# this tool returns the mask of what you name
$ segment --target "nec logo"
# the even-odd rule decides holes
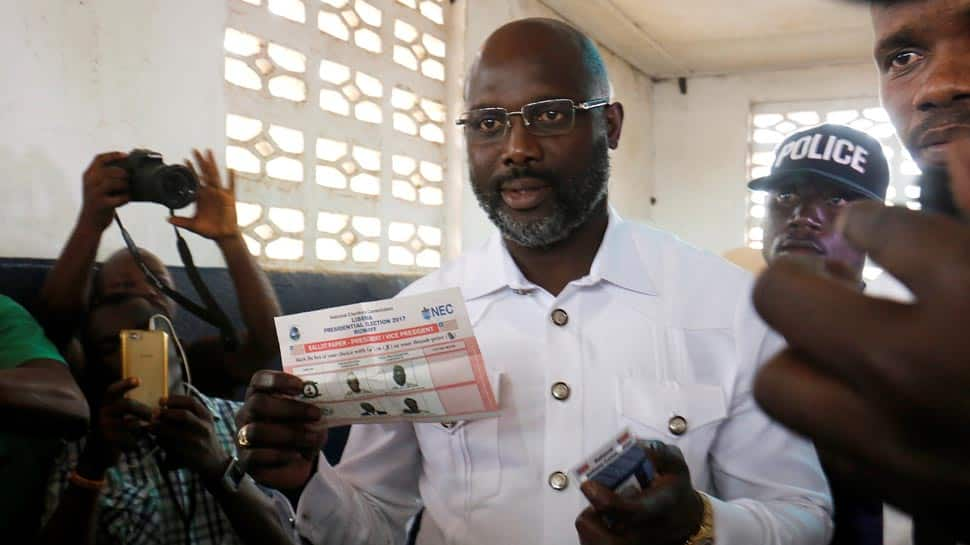
[[[428,307],[424,307],[421,312],[424,319],[429,320],[436,317],[442,317],[448,315],[454,314],[454,306],[451,304]]]

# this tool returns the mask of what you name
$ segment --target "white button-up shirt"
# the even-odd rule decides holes
[[[829,491],[812,446],[765,417],[751,397],[752,378],[757,365],[781,346],[752,310],[748,274],[661,231],[623,221],[612,213],[605,237],[588,274],[554,296],[528,281],[515,265],[497,232],[483,248],[470,252],[403,291],[407,295],[454,286],[461,287],[491,380],[497,383],[501,416],[446,426],[428,423],[353,426],[341,463],[333,468],[321,456],[319,468],[304,490],[297,509],[297,530],[314,544],[402,544],[409,519],[425,505],[418,544],[577,544],[574,520],[588,504],[574,479],[561,491],[549,486],[550,474],[567,471],[626,426],[642,439],[657,439],[679,446],[688,462],[694,487],[711,495],[718,545],[798,544],[826,545],[831,531]],[[571,388],[567,400],[556,399],[549,389],[560,380]],[[675,436],[668,425],[675,415],[687,420],[687,432]],[[566,324],[555,324],[551,316],[558,308],[566,312]]]

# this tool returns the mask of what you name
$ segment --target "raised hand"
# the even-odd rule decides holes
[[[859,203],[846,208],[840,221],[845,237],[910,288],[916,299],[912,305],[871,298],[789,262],[780,262],[764,271],[754,290],[754,304],[766,321],[786,338],[791,347],[769,361],[756,378],[754,394],[767,413],[813,439],[828,466],[863,487],[910,512],[953,522],[962,521],[964,500],[970,492],[970,467],[966,463],[970,447],[970,344],[964,321],[970,311],[970,226],[940,215],[924,214],[876,203]],[[970,537],[965,527],[955,529]]]
[[[82,189],[83,201],[78,223],[83,226],[88,227],[99,233],[105,230],[112,222],[115,209],[130,201],[128,173],[122,168],[117,166],[111,166],[112,162],[127,158],[127,153],[114,151],[100,154],[95,157],[85,171],[82,178]]]
[[[187,229],[199,235],[217,242],[238,236],[240,232],[237,222],[235,192],[235,171],[227,170],[227,183],[223,185],[216,160],[211,148],[204,153],[193,149],[195,164],[190,161],[185,161],[186,166],[196,173],[200,183],[196,205],[196,211],[194,217],[173,217],[169,219],[171,224]]]

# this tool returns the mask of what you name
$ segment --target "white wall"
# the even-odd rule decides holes
[[[652,165],[651,97],[653,85],[651,80],[615,54],[601,47],[600,50],[606,64],[614,89],[614,100],[624,103],[626,114],[619,150],[612,152],[612,173],[610,185],[610,202],[624,218],[644,221],[650,219],[651,211],[649,200],[653,190]],[[477,1],[471,0],[466,3],[465,34],[465,67],[469,66],[486,38],[492,31],[512,20],[528,17],[548,17],[562,19],[557,14],[536,0]],[[481,244],[492,231],[492,227],[469,187],[467,168],[463,168],[461,220],[462,247],[470,248]]]
[[[750,107],[753,103],[799,101],[873,97],[877,95],[877,75],[873,65],[865,63],[857,65],[831,66],[795,70],[688,79],[687,95],[681,95],[677,81],[658,82],[654,86],[653,111],[654,175],[657,203],[653,211],[653,222],[691,243],[718,253],[744,244],[747,191],[746,187],[749,119]]]
[[[212,147],[222,156],[225,112],[222,72],[222,37],[226,14],[224,1],[170,0],[96,0],[69,3],[60,0],[5,3],[0,48],[14,65],[0,90],[0,113],[4,129],[0,136],[0,164],[4,165],[0,211],[7,229],[0,239],[1,256],[56,258],[73,225],[81,203],[81,174],[96,153],[144,146],[162,152],[170,161],[186,158],[193,147]],[[163,222],[164,212],[158,205],[137,204],[124,207],[120,215],[138,243],[157,252],[169,263],[179,263],[172,232]],[[215,247],[191,235],[190,240],[199,265],[222,264]],[[123,245],[114,227],[102,245],[101,257]]]
[[[6,130],[0,136],[0,159],[6,167],[0,211],[8,225],[20,226],[0,239],[0,256],[55,258],[69,234],[81,204],[81,174],[96,152],[145,146],[163,153],[169,161],[187,157],[193,147],[212,147],[222,158],[226,107],[222,71],[222,39],[226,18],[226,0],[91,0],[86,2],[40,1],[9,3],[0,44],[14,64],[13,77],[0,91],[0,110]],[[618,98],[626,104],[627,120],[619,152],[615,152],[611,199],[624,216],[645,220],[650,214],[651,175],[650,80],[613,54],[603,50]],[[460,74],[491,30],[513,19],[530,16],[557,16],[536,0],[470,1],[455,4],[456,23],[451,31],[450,49],[458,58],[448,69]],[[462,239],[449,253],[453,257],[461,246],[476,245],[486,238],[491,227],[469,190],[460,133],[455,130],[449,149],[450,195],[454,202],[447,212],[450,239]],[[157,205],[135,204],[122,208],[121,216],[139,244],[154,251],[171,265],[179,262],[171,232],[163,222],[165,212]],[[215,246],[189,235],[199,265],[221,265]],[[101,246],[100,258],[123,245],[113,226]],[[450,113],[460,112],[460,91],[451,96]]]
[[[0,136],[0,160],[5,166],[0,213],[11,230],[0,239],[0,256],[56,257],[74,222],[81,203],[80,176],[90,159],[100,151],[138,146],[154,148],[173,160],[185,158],[193,147],[211,146],[222,156],[225,107],[221,43],[226,17],[225,0],[93,0],[81,3],[55,0],[10,3],[0,43],[14,67],[0,93],[0,112],[6,129]],[[676,81],[656,83],[604,48],[603,52],[614,86],[616,99],[625,103],[627,115],[619,151],[614,152],[610,200],[624,217],[653,222],[704,248],[719,252],[743,244],[748,117],[751,103],[875,96],[875,69],[866,64],[688,79],[688,94],[680,95]],[[457,2],[451,50],[469,63],[488,34],[511,19],[532,16],[558,17],[538,0]],[[453,203],[448,213],[449,235],[460,235],[463,247],[478,245],[492,229],[470,191],[460,138],[451,138],[449,166]],[[163,222],[164,211],[154,205],[130,205],[121,211],[138,243],[158,252],[169,263],[179,263],[170,231]],[[199,264],[222,264],[214,246],[190,236]],[[102,247],[102,256],[122,245],[113,227]],[[460,95],[451,95],[450,113],[460,110]],[[655,207],[648,203],[654,194],[659,199]]]

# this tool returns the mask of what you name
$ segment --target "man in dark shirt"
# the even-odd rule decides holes
[[[850,202],[864,199],[884,201],[889,181],[888,165],[878,141],[861,132],[846,126],[826,124],[792,134],[782,142],[777,151],[770,176],[750,181],[749,188],[768,192],[763,255],[769,264],[781,256],[794,256],[814,262],[822,270],[825,260],[838,263],[840,277],[862,290],[864,286],[862,274],[867,254],[850,245],[835,226],[839,211]],[[823,455],[822,461],[833,492],[835,531],[831,545],[883,545],[882,501],[862,494],[828,469]]]
[[[88,423],[89,409],[64,360],[30,314],[10,298],[0,295],[0,416],[0,476],[7,492],[0,496],[0,527],[8,537],[33,535],[37,530],[43,503],[43,490],[50,464],[57,451],[59,437],[76,437],[84,433]]]

